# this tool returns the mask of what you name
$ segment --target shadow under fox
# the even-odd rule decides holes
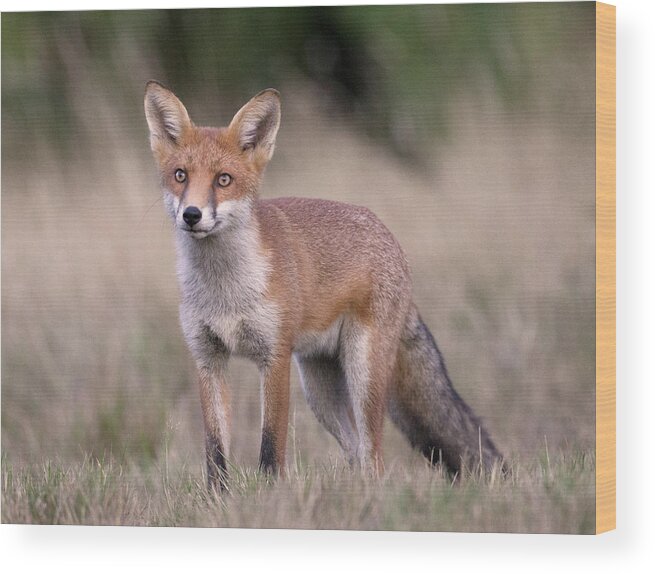
[[[229,395],[225,374],[229,357],[234,354],[252,359],[259,368],[262,386],[262,432],[260,467],[269,472],[284,471],[287,438],[291,360],[298,368],[305,397],[317,418],[340,444],[352,464],[374,472],[382,471],[381,437],[386,412],[411,443],[434,463],[442,461],[451,472],[479,468],[489,469],[502,458],[483,426],[452,386],[437,345],[413,303],[410,273],[405,255],[394,236],[369,209],[332,201],[295,198],[260,199],[258,192],[265,166],[272,157],[280,119],[279,92],[267,89],[250,100],[225,128],[196,127],[178,97],[155,81],[146,86],[145,107],[153,153],[158,164],[166,208],[175,225],[181,298],[180,315],[184,336],[197,365],[203,415],[210,486],[225,484],[229,451],[230,416]]]

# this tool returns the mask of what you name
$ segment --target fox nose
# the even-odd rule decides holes
[[[201,220],[202,216],[202,212],[197,207],[193,206],[189,206],[184,210],[183,214],[183,218],[186,223],[191,227],[192,227]]]

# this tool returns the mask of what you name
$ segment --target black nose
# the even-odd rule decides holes
[[[197,207],[193,206],[189,206],[184,210],[183,214],[183,218],[186,223],[191,227],[192,227],[201,220],[202,216],[202,212]]]

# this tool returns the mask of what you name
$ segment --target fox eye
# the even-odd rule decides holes
[[[186,182],[187,176],[186,172],[182,169],[177,169],[175,172],[175,180],[180,183]]]
[[[217,182],[220,187],[227,187],[232,182],[232,178],[229,174],[225,173],[223,173],[218,176]]]

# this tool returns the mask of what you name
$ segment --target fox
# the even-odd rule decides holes
[[[258,468],[271,475],[284,475],[289,413],[291,362],[298,368],[302,390],[312,413],[337,441],[351,465],[378,476],[383,470],[382,445],[383,423],[387,414],[416,450],[457,477],[465,468],[490,470],[503,458],[477,416],[453,387],[437,344],[413,301],[410,271],[406,255],[393,234],[369,209],[331,200],[289,197],[264,199],[259,196],[264,172],[273,155],[281,119],[280,92],[270,88],[257,94],[238,110],[227,127],[196,127],[178,96],[154,79],[146,84],[144,102],[150,145],[158,170],[165,208],[173,223],[176,244],[182,333],[196,365],[205,435],[207,479],[209,488],[227,489],[230,440],[230,396],[225,370],[231,355],[244,357],[256,363],[261,379],[261,438]]]

